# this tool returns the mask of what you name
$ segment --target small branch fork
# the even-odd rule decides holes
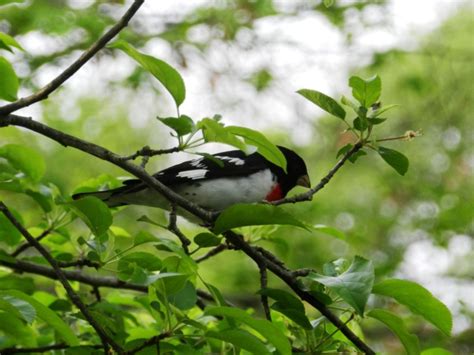
[[[169,216],[169,221],[168,230],[170,231],[178,237],[182,245],[182,247],[185,253],[189,255],[189,250],[188,246],[192,243],[191,242],[181,231],[178,227],[177,224],[177,216],[176,205],[172,203],[171,206],[171,210]]]
[[[23,127],[54,140],[66,147],[70,146],[120,167],[138,178],[169,200],[172,205],[180,207],[211,225],[219,213],[210,212],[187,200],[164,185],[145,171],[143,166],[138,166],[130,161],[140,156],[144,156],[144,164],[150,156],[175,152],[179,148],[172,148],[165,150],[152,150],[146,147],[129,156],[123,157],[100,146],[60,131],[27,117],[12,114],[13,112],[45,99],[71,77],[128,24],[130,20],[144,2],[144,0],[135,0],[121,19],[96,42],[58,76],[37,92],[0,108],[0,127],[5,127],[10,125]],[[125,351],[109,337],[89,312],[87,308],[71,287],[68,280],[75,280],[96,287],[109,287],[146,292],[146,286],[129,284],[116,279],[103,277],[93,277],[77,271],[62,270],[60,265],[38,241],[19,223],[4,204],[0,202],[0,210],[18,229],[32,246],[36,248],[50,264],[52,268],[19,260],[14,261],[0,260],[0,264],[16,270],[33,273],[60,280],[72,301],[94,328],[104,344],[109,344],[118,354],[132,354],[150,345],[156,344],[172,334],[164,333],[149,339],[139,347],[129,351]],[[301,298],[316,308],[362,351],[368,354],[376,354],[334,314],[323,304],[310,294],[299,287],[296,276],[283,263],[265,249],[252,247],[241,236],[229,230],[224,236],[233,248],[241,250],[256,262],[260,270],[262,286],[266,284],[267,270],[269,270],[287,284]],[[276,205],[308,201],[331,180],[334,175],[344,164],[346,160],[362,148],[364,142],[357,142],[315,187],[303,194],[273,202]],[[203,261],[228,248],[218,246],[196,261]],[[14,251],[16,257],[27,248],[26,244]],[[189,241],[178,234],[185,248]]]
[[[5,216],[34,248],[38,250],[42,256],[46,259],[53,269],[58,279],[65,289],[70,299],[81,312],[85,318],[98,334],[104,344],[110,345],[117,353],[122,354],[123,352],[122,348],[108,335],[98,322],[94,319],[89,311],[78,295],[72,288],[66,276],[61,269],[57,262],[45,248],[26,230],[12,214],[4,203],[0,201],[0,210]]]

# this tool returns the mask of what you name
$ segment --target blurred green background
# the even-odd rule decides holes
[[[253,229],[253,235],[263,236],[257,243],[271,249],[292,268],[305,267],[320,268],[327,261],[361,255],[373,260],[379,277],[392,276],[414,280],[422,284],[447,304],[455,316],[454,337],[449,339],[413,316],[409,327],[420,336],[424,345],[444,346],[461,355],[474,351],[474,234],[473,211],[474,179],[473,125],[474,103],[474,10],[470,1],[438,1],[438,16],[431,19],[430,25],[402,32],[393,18],[398,1],[336,1],[329,9],[318,1],[233,0],[229,1],[149,2],[120,36],[146,52],[168,61],[183,74],[188,90],[183,112],[196,119],[221,113],[226,123],[238,124],[261,130],[276,143],[292,147],[306,158],[314,185],[335,163],[337,150],[350,140],[340,121],[326,116],[296,95],[295,90],[305,87],[327,92],[337,98],[348,93],[346,81],[352,72],[365,77],[379,74],[383,82],[382,100],[384,104],[397,103],[399,107],[389,113],[388,123],[375,135],[379,138],[402,135],[408,130],[422,131],[422,136],[412,140],[385,144],[402,152],[410,159],[410,169],[402,178],[373,153],[354,164],[347,164],[313,201],[285,207],[308,223],[330,225],[344,231],[348,237],[343,241],[286,227]],[[173,115],[171,100],[157,82],[122,55],[106,49],[45,102],[21,112],[61,130],[102,145],[120,154],[130,154],[147,144],[155,148],[171,147],[175,143],[167,130],[153,117]],[[0,29],[14,36],[25,48],[27,52],[8,55],[22,81],[22,95],[35,91],[71,62],[123,12],[123,1],[78,1],[53,0],[28,2],[0,8]],[[20,129],[10,127],[0,129],[0,144],[17,143],[38,148],[47,160],[47,175],[44,180],[57,185],[68,195],[84,181],[105,174],[123,176],[124,172],[109,164]],[[252,262],[240,253],[229,251],[201,264],[203,278],[218,286],[235,303],[253,305],[257,303],[258,275]],[[135,220],[144,213],[154,219],[166,218],[160,210],[129,206],[115,213],[114,224],[130,231],[147,229],[155,233],[165,233]],[[39,207],[31,200],[1,191],[1,197],[23,214],[30,223],[40,218]],[[401,351],[398,343],[386,329],[367,323],[367,337],[391,354]],[[154,158],[148,166],[150,172],[188,158],[186,153],[167,157]],[[190,235],[197,234],[197,228],[182,221],[183,230]],[[227,147],[210,145],[210,153]],[[389,27],[392,40],[383,41]],[[435,6],[426,2],[418,7]],[[280,285],[270,278],[272,286]]]

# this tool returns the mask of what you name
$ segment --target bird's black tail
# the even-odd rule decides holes
[[[79,193],[72,195],[73,200],[77,200],[87,196],[93,196],[98,198],[104,202],[110,207],[114,207],[126,205],[126,203],[120,202],[116,200],[115,201],[110,198],[118,193],[122,192],[124,187],[118,187],[120,188],[110,190],[102,191],[89,192],[85,192]]]

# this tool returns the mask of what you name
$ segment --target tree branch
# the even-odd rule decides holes
[[[268,279],[266,265],[264,264],[259,264],[260,280],[260,285],[262,290],[267,288],[268,283]],[[264,294],[261,294],[261,301],[262,305],[266,318],[270,321],[272,321],[270,310],[268,302],[268,296]]]
[[[366,354],[375,355],[374,351],[342,322],[329,308],[309,293],[301,289],[296,278],[293,276],[292,272],[280,265],[280,263],[272,261],[263,254],[256,248],[249,245],[242,236],[232,231],[224,232],[224,237],[238,249],[242,250],[246,254],[255,261],[257,265],[264,265],[284,282],[303,300],[309,303],[315,308],[340,330],[354,345]],[[274,255],[272,259],[277,259]]]
[[[122,159],[127,160],[133,160],[141,156],[144,157],[150,157],[158,155],[170,154],[173,153],[182,151],[179,147],[175,147],[166,149],[160,149],[158,150],[152,149],[148,146],[145,146],[131,155],[123,157]]]
[[[66,147],[70,146],[118,166],[132,174],[144,182],[151,188],[162,194],[165,198],[205,221],[212,221],[215,217],[215,213],[210,212],[187,200],[164,185],[158,180],[149,174],[141,167],[129,161],[123,159],[123,157],[107,149],[95,144],[70,135],[60,131],[27,117],[10,114],[5,117],[0,117],[0,127],[12,125],[26,128],[56,141]]]
[[[323,177],[317,185],[304,193],[296,195],[291,197],[277,200],[270,203],[274,205],[279,205],[289,203],[295,203],[305,201],[311,201],[313,196],[322,189],[323,189],[328,182],[332,179],[335,174],[344,164],[348,159],[356,153],[363,147],[364,143],[359,141],[348,151],[344,155],[328,173],[327,175]]]
[[[14,252],[10,253],[12,257],[16,257],[32,246],[30,243],[26,242],[25,243],[17,247]],[[40,241],[50,234],[53,229],[53,225],[42,232],[36,239],[38,242]]]
[[[145,0],[135,0],[134,2],[119,21],[90,47],[75,61],[60,74],[36,93],[18,100],[12,103],[0,107],[0,115],[8,114],[17,110],[28,106],[32,104],[45,99],[75,73],[124,28],[142,5]]]
[[[171,210],[169,216],[169,221],[168,230],[170,231],[178,237],[182,245],[182,247],[185,253],[189,255],[189,249],[188,247],[191,243],[191,241],[183,234],[179,228],[178,229],[177,222],[176,206],[173,202],[171,205]]]
[[[225,244],[219,244],[219,245],[212,249],[208,252],[202,256],[196,259],[195,260],[196,263],[199,263],[208,259],[218,254],[227,249],[228,249],[228,246]]]
[[[103,343],[109,344],[117,353],[122,354],[123,352],[122,348],[110,337],[93,317],[85,305],[77,294],[72,288],[66,276],[60,268],[57,262],[41,244],[26,230],[12,214],[4,203],[0,201],[0,210],[15,227],[33,247],[37,249],[48,262],[51,266],[58,279],[65,289],[70,299],[81,312],[89,323],[95,330],[101,339]]]

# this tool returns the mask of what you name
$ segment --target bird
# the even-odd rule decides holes
[[[201,207],[211,211],[220,211],[237,203],[251,203],[264,201],[271,202],[284,198],[294,186],[311,187],[310,180],[305,162],[298,154],[291,150],[282,146],[277,146],[286,158],[287,164],[286,172],[280,167],[271,162],[257,152],[247,155],[242,150],[232,150],[183,162],[155,173],[153,177],[178,194]],[[162,195],[137,178],[123,181],[124,186],[109,190],[77,193],[71,197],[75,200],[88,196],[94,196],[100,199],[110,207],[115,207],[127,205],[139,205],[162,208],[168,211],[171,207],[170,202]],[[177,213],[192,221],[192,216],[182,210]]]

